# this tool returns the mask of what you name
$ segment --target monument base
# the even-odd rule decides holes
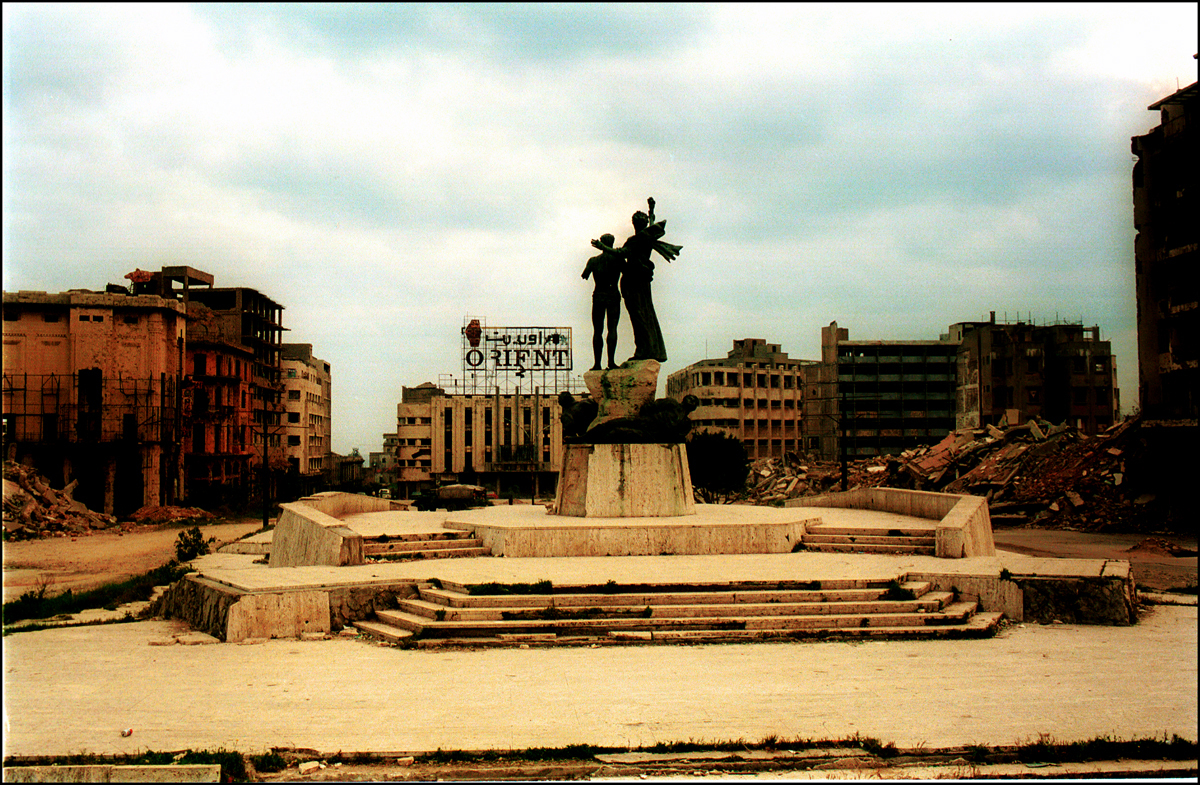
[[[552,514],[575,517],[661,517],[695,515],[695,506],[685,446],[681,444],[570,444],[564,446],[563,462]]]
[[[655,397],[660,363],[654,360],[629,360],[616,369],[588,371],[583,376],[592,398],[598,405],[597,415],[589,427],[591,429],[615,419],[636,417],[643,406]]]

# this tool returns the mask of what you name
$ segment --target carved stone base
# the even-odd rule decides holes
[[[652,360],[629,360],[616,369],[584,372],[584,379],[592,398],[599,405],[597,415],[588,428],[594,428],[613,419],[636,417],[644,404],[654,399],[657,387],[657,378],[661,366],[659,361]]]
[[[679,444],[572,444],[564,446],[563,463],[552,514],[575,517],[670,517],[696,514],[685,445]]]

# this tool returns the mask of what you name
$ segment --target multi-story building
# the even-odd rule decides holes
[[[1033,417],[1074,426],[1091,435],[1113,424],[1119,409],[1116,360],[1109,342],[1100,340],[1098,327],[1085,328],[1080,324],[1035,325],[1023,322],[996,323],[994,311],[987,322],[957,322],[936,340],[850,341],[848,330],[833,323],[822,329],[822,360],[807,391],[804,429],[807,449],[830,461],[840,456],[844,437],[847,458],[899,453],[907,449],[936,442],[953,430],[1022,423]]]
[[[184,389],[184,419],[187,427],[184,436],[187,499],[190,504],[208,508],[224,504],[239,506],[247,503],[256,484],[251,462],[257,461],[254,444],[253,351],[240,341],[240,336],[231,336],[211,309],[198,302],[188,302],[187,359],[185,370],[189,372]]]
[[[325,483],[332,468],[331,433],[331,372],[329,363],[313,356],[311,344],[282,344],[282,374],[284,393],[285,420],[282,427],[285,440],[284,451],[291,472],[298,477],[299,488],[295,489],[303,496],[313,492]]]
[[[950,325],[950,340],[957,344],[957,384],[956,429],[976,428],[1003,423],[1018,424],[1034,418],[1073,425],[1084,433],[1095,434],[1113,424],[1119,410],[1116,358],[1112,354],[1110,341],[1101,341],[1098,325],[1085,330],[1082,324],[1033,325],[1022,322],[996,324],[994,311],[989,322],[966,322]]]
[[[185,380],[185,387],[202,393],[209,406],[198,411],[193,406],[184,427],[189,482],[186,496],[192,503],[210,505],[227,501],[238,503],[262,493],[264,454],[269,468],[267,490],[273,498],[277,493],[277,476],[285,473],[289,465],[282,451],[282,390],[281,367],[283,307],[258,291],[243,287],[213,287],[214,276],[191,267],[177,266],[154,272],[134,271],[134,290],[182,300],[195,320],[200,341],[188,357],[191,373]]]
[[[23,292],[3,294],[3,430],[5,459],[30,462],[59,488],[77,480],[74,497],[94,510],[124,516],[145,505],[173,504],[182,497],[183,465],[180,441],[186,315],[182,302],[153,295],[133,296],[123,287],[110,285],[105,293],[74,289],[65,293]]]
[[[562,431],[557,397],[535,388],[531,393],[447,394],[443,388],[426,382],[414,388],[404,387],[397,409],[396,468],[401,495],[407,497],[421,489],[450,481],[492,486],[497,494],[544,495],[553,492],[561,463]]]
[[[809,377],[804,420],[805,448],[830,461],[840,455],[844,438],[846,456],[851,459],[883,454],[897,454],[912,447],[937,442],[955,428],[955,383],[957,343],[944,336],[938,340],[850,341],[848,328],[839,328],[836,321],[822,329],[822,362]]]
[[[726,357],[701,360],[671,374],[667,380],[666,395],[676,401],[691,393],[699,399],[699,407],[690,415],[695,431],[712,431],[728,434],[741,440],[749,458],[781,457],[786,452],[802,449],[802,422],[804,375],[812,372],[816,362],[789,358],[778,344],[769,344],[761,338],[735,340]]]
[[[1185,420],[1194,426],[1200,416],[1200,274],[1200,220],[1200,165],[1198,161],[1197,106],[1200,101],[1200,88],[1196,82],[1148,106],[1150,110],[1160,112],[1161,123],[1147,134],[1132,138],[1132,151],[1138,159],[1133,169],[1135,287],[1137,303],[1140,407],[1149,420]]]

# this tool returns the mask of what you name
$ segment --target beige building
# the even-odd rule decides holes
[[[409,497],[418,490],[440,484],[458,482],[483,485],[500,495],[543,496],[553,493],[561,464],[562,438],[560,411],[556,396],[535,390],[530,393],[449,394],[442,388],[426,382],[414,388],[403,387],[402,400],[397,409],[396,471],[401,497]]]
[[[41,292],[3,293],[3,431],[5,459],[30,462],[58,488],[77,480],[74,497],[96,511],[125,516],[145,505],[173,504],[183,495],[183,458],[181,446],[181,406],[186,320],[184,303],[151,295],[133,296],[117,285],[105,293],[77,290],[56,294]]]
[[[740,438],[749,458],[781,457],[784,453],[802,450],[801,424],[805,373],[810,373],[817,363],[788,357],[777,344],[768,344],[761,338],[734,340],[733,347],[726,357],[702,360],[672,374],[667,379],[666,396],[678,400],[689,394],[697,396],[701,405],[691,414],[693,430],[722,432]]]
[[[299,475],[300,490],[306,493],[314,491],[325,482],[332,468],[331,435],[331,371],[329,363],[314,356],[311,344],[286,344],[282,345],[281,364],[284,415],[282,424],[283,450],[291,472]]]

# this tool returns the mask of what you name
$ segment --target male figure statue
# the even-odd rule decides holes
[[[661,241],[665,231],[665,221],[654,222],[655,201],[651,196],[648,200],[649,213],[637,212],[631,217],[635,232],[617,252],[623,257],[625,264],[620,281],[620,291],[629,314],[635,342],[634,360],[654,359],[664,363],[667,359],[664,342],[652,301],[650,285],[653,277],[654,264],[650,257],[651,251],[655,251],[669,261],[677,257],[682,247]],[[602,251],[615,251],[603,238],[591,241],[593,246]]]
[[[592,276],[595,285],[592,307],[594,365],[591,370],[600,370],[604,341],[603,332],[607,320],[607,356],[609,369],[616,368],[615,353],[618,337],[617,330],[619,322],[621,296],[617,285],[625,262],[620,253],[611,249],[615,238],[610,234],[605,234],[599,239],[608,249],[601,249],[601,253],[589,260],[582,274],[583,280]]]

